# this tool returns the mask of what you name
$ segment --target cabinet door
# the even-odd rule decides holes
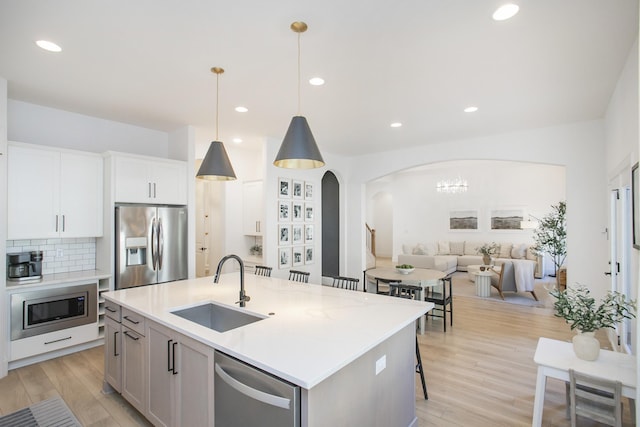
[[[58,237],[58,229],[61,219],[58,215],[59,205],[59,165],[60,153],[53,150],[39,149],[15,145],[8,145],[8,190],[7,213],[8,227],[7,236],[9,240]]]
[[[155,203],[185,205],[187,204],[187,188],[186,167],[186,163],[152,162],[149,167],[150,169],[150,180],[152,183],[152,198]]]
[[[103,160],[101,156],[87,154],[62,152],[60,159],[60,213],[62,220],[60,227],[60,237],[97,237],[103,235]]]
[[[105,320],[105,363],[104,374],[106,382],[110,384],[112,388],[121,393],[122,371],[122,365],[121,361],[122,349],[122,337],[121,324],[108,317]]]
[[[243,183],[243,231],[245,235],[262,236],[263,212],[263,186],[262,181],[252,181]]]
[[[145,416],[146,412],[146,386],[145,382],[146,378],[146,348],[145,337],[130,329],[123,326],[122,331],[122,396]]]
[[[213,426],[214,421],[213,412],[213,389],[214,367],[214,350],[201,343],[181,335],[180,340],[180,351],[177,363],[178,393],[178,426],[186,427],[191,426]]]
[[[148,418],[155,426],[174,426],[173,415],[175,412],[175,378],[174,371],[179,372],[174,367],[177,342],[172,338],[171,333],[168,329],[154,323],[149,322],[147,329],[147,337],[149,345],[149,395]]]
[[[116,156],[114,160],[115,198],[115,202],[142,203],[146,203],[151,201],[152,189],[152,184],[149,179],[148,162],[142,159]]]

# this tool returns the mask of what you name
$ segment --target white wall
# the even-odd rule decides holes
[[[566,166],[566,180],[568,236],[568,281],[579,282],[593,287],[594,293],[603,292],[607,285],[603,273],[607,268],[607,244],[604,233],[607,223],[606,175],[603,166],[604,152],[604,126],[601,120],[540,129],[526,130],[506,134],[426,145],[412,149],[366,155],[352,158],[351,163],[347,199],[349,232],[347,238],[350,246],[347,262],[349,275],[360,274],[365,265],[364,241],[365,203],[366,199],[365,188],[367,182],[393,172],[421,165],[453,160],[483,159],[488,160],[507,160]]]
[[[631,50],[611,98],[605,116],[606,160],[607,175],[611,188],[631,187],[631,168],[639,160],[639,96],[639,70],[638,39]],[[632,299],[637,299],[639,294],[638,288],[640,284],[639,274],[640,262],[640,253],[637,249],[631,248],[631,263],[630,270],[631,280],[631,292],[629,296]],[[638,332],[637,322],[634,321],[631,332],[633,337],[632,344],[633,351],[637,354]]]
[[[8,310],[3,309],[9,305],[7,299],[5,292],[6,280],[6,265],[4,261],[6,256],[5,242],[7,237],[7,214],[6,210],[7,202],[7,155],[7,80],[0,76],[0,207],[0,248],[0,285],[0,307],[4,307],[0,312],[0,378],[7,376],[9,354],[8,337],[7,332],[9,328],[8,323]]]
[[[168,134],[163,132],[51,108],[9,99],[8,104],[8,140],[100,153],[107,151],[116,151],[160,157],[168,157]]]
[[[399,172],[383,178],[381,183],[376,182],[367,185],[367,204],[371,202],[372,192],[380,195],[381,188],[393,198],[393,259],[401,252],[403,243],[411,245],[442,240],[457,241],[486,241],[524,243],[533,244],[533,230],[490,231],[490,213],[492,209],[517,209],[523,211],[526,219],[529,214],[539,219],[551,211],[551,207],[566,198],[565,170],[562,166],[517,162],[478,160],[465,160],[439,163]],[[477,210],[479,223],[477,231],[449,230],[449,213],[455,210]],[[458,194],[443,194],[436,191],[437,180],[453,178],[458,176],[468,179],[469,187],[467,192]]]
[[[321,283],[321,275],[322,271],[321,258],[322,249],[321,242],[322,230],[321,207],[321,181],[324,174],[328,171],[333,172],[338,180],[340,187],[340,249],[342,254],[340,270],[342,274],[345,270],[345,261],[348,248],[346,237],[349,225],[346,219],[348,206],[345,202],[346,189],[348,185],[347,174],[349,163],[347,159],[326,153],[322,153],[325,162],[325,166],[321,168],[303,170],[287,169],[275,167],[273,163],[282,141],[271,138],[265,140],[265,154],[264,158],[265,170],[264,190],[265,194],[265,226],[263,241],[263,256],[265,264],[273,267],[272,277],[288,278],[288,269],[278,269],[277,206],[278,194],[277,187],[278,177],[314,182],[315,189],[314,200],[315,208],[314,217],[315,237],[313,245],[315,252],[315,263],[293,268],[299,270],[311,272],[310,283]],[[353,277],[360,277],[362,271]],[[319,147],[322,152],[322,147],[320,142]]]

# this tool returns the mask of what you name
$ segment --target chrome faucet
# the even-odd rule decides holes
[[[244,264],[241,258],[236,255],[232,254],[223,257],[218,264],[214,278],[214,283],[218,283],[221,270],[224,264],[227,260],[232,258],[237,260],[240,266],[240,285],[239,300],[235,303],[239,303],[240,307],[245,307],[246,302],[250,301],[250,296],[245,294],[244,285]]]

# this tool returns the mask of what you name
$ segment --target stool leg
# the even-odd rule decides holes
[[[427,388],[424,376],[423,368],[420,353],[418,341],[416,335],[416,357],[417,359],[416,372],[420,374],[421,382],[425,400],[428,400]]]

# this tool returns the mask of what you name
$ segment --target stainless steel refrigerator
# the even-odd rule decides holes
[[[187,207],[181,206],[118,205],[115,209],[115,220],[116,242],[115,288],[120,289],[185,279],[187,278],[187,247],[188,243],[187,232]]]

